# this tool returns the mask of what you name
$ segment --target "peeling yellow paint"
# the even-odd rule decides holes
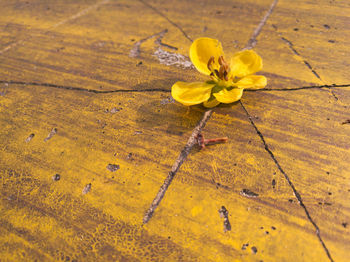
[[[147,1],[155,10],[138,1],[111,1],[92,9],[99,1],[64,1],[48,3],[40,0],[16,4],[0,3],[3,14],[0,18],[0,50],[18,42],[1,54],[0,75],[0,135],[0,256],[7,261],[155,261],[329,261],[313,226],[285,178],[280,172],[239,103],[217,108],[203,132],[208,137],[228,136],[229,142],[201,149],[195,147],[175,177],[164,198],[148,224],[142,225],[143,216],[205,109],[200,107],[186,108],[171,100],[169,91],[172,84],[179,80],[191,82],[204,80],[194,70],[160,64],[154,53],[159,46],[154,37],[140,44],[140,55],[135,58],[128,56],[136,42],[168,29],[161,42],[177,48],[161,47],[170,52],[186,56],[190,42],[180,29],[193,39],[204,36],[220,39],[230,55],[245,45],[271,3],[264,0],[232,3],[228,1],[207,2],[199,1]],[[348,87],[331,89],[339,99],[321,89],[246,92],[242,100],[276,159],[298,190],[311,217],[318,226],[323,240],[335,261],[348,261],[349,236],[347,224],[350,216],[347,198],[349,181],[349,126],[340,124],[349,118],[346,107],[349,101]],[[263,58],[269,88],[294,88],[324,83],[348,84],[348,51],[346,42],[349,31],[341,23],[347,19],[347,6],[341,3],[320,2],[320,10],[307,2],[280,1],[257,40],[256,50]],[[223,205],[227,209],[231,230],[224,232],[224,220],[218,212]],[[281,36],[292,42],[301,56],[295,56]],[[244,189],[257,193],[258,197],[249,197],[239,193]],[[320,76],[322,81],[304,64],[305,59]],[[44,141],[54,127],[58,131],[51,139]],[[113,172],[106,168],[111,163],[121,168]],[[90,10],[85,15],[70,19],[83,10]],[[88,183],[92,188],[85,194],[81,193]],[[327,20],[319,20],[322,13],[327,12]],[[285,16],[285,11],[297,13],[292,16]],[[26,138],[33,133],[34,137],[27,143]],[[56,174],[60,175],[59,181],[51,178]],[[125,92],[102,93],[117,90]]]

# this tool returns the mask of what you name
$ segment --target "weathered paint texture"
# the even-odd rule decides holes
[[[162,201],[147,224],[141,223],[144,215],[205,110],[200,106],[186,108],[170,98],[170,88],[175,81],[201,81],[205,79],[189,64],[188,50],[192,40],[203,35],[221,40],[228,57],[245,46],[273,1],[229,1],[89,0],[67,1],[2,1],[0,7],[0,260],[5,261],[333,261],[349,261],[350,224],[350,77],[349,73],[350,6],[348,1],[302,1],[280,0],[258,36],[255,50],[263,57],[264,65],[263,73],[268,79],[267,90],[243,93],[242,103],[217,107],[202,132],[209,138],[228,136],[228,143],[205,147],[204,151],[194,147],[170,185]]]

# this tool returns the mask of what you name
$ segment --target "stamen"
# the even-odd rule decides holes
[[[212,67],[212,63],[216,62],[215,61],[215,60],[214,56],[211,56],[209,60],[208,59],[207,67],[211,72],[213,68]]]
[[[218,62],[220,65],[218,77],[222,80],[225,79],[227,82],[228,80],[228,73],[230,69],[228,64],[226,62],[224,58],[222,57],[224,56],[220,56],[218,59]]]
[[[225,64],[225,62],[223,56],[220,56],[218,60],[218,62],[220,66],[224,64]]]
[[[224,65],[226,73],[227,72],[231,71],[230,70],[230,69],[229,65],[225,63]]]
[[[222,79],[223,79],[225,71],[225,69],[224,65],[221,65],[219,71],[219,78]]]
[[[226,71],[224,71],[224,78],[227,82],[228,80],[228,72]]]

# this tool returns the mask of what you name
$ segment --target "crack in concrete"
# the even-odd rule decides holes
[[[96,3],[88,7],[73,15],[57,23],[50,28],[51,29],[57,28],[58,27],[66,23],[81,17],[87,14],[91,11],[98,8],[99,7],[111,1],[109,0],[103,0],[101,1]]]
[[[181,27],[177,24],[171,20],[165,15],[157,9],[148,3],[142,0],[137,0],[155,12],[159,15],[163,17],[165,19],[171,24],[179,30],[180,30],[183,35],[190,41],[192,42],[193,41]]]
[[[141,45],[142,43],[157,36],[160,36],[156,39],[155,43],[159,45],[161,44],[161,40],[165,34],[166,33],[168,32],[168,29],[164,29],[164,30],[160,32],[147,37],[142,39],[138,41],[134,44],[132,49],[130,50],[129,57],[131,57],[135,58],[140,56],[141,50],[140,51]]]
[[[154,56],[158,58],[159,62],[160,63],[169,66],[175,66],[180,67],[184,69],[193,68],[192,62],[185,56],[184,56],[180,54],[166,51],[161,48],[162,46],[170,49],[177,50],[177,47],[162,43],[162,39],[164,36],[168,31],[168,29],[165,29],[165,30],[142,39],[138,41],[134,44],[132,49],[130,50],[129,57],[131,57],[135,58],[140,56],[141,50],[141,44],[150,39],[157,37],[155,41],[153,42],[159,47],[155,50],[154,55]]]
[[[39,86],[55,88],[68,90],[77,91],[87,92],[97,94],[103,94],[118,93],[139,92],[170,92],[170,89],[128,89],[108,90],[103,90],[87,89],[78,87],[68,86],[59,85],[47,83],[28,82],[18,81],[8,81],[0,80],[0,84],[10,84],[27,86]]]
[[[284,37],[283,37],[281,33],[277,33],[281,36],[281,40],[286,43],[292,52],[296,55],[302,59],[303,63],[307,66],[316,77],[323,82],[323,81],[319,75],[313,68],[308,61],[306,61],[294,47],[294,44],[289,40]]]
[[[160,188],[156,196],[152,202],[149,208],[146,212],[143,219],[143,224],[146,224],[151,218],[155,210],[158,206],[163,198],[166,192],[177,172],[189,154],[192,148],[197,142],[197,136],[201,131],[204,127],[211,116],[214,110],[207,110],[204,114],[202,118],[197,124],[187,142],[185,146],[176,160],[173,165],[171,170],[165,180],[163,184]]]
[[[101,1],[96,3],[92,5],[65,19],[59,22],[48,28],[45,32],[46,33],[53,29],[54,29],[68,22],[76,19],[85,15],[94,9],[95,9],[111,1],[109,0],[103,0]],[[0,55],[6,52],[14,47],[27,41],[33,36],[30,35],[21,40],[15,41],[17,42],[12,43],[4,48],[0,50]]]
[[[242,101],[239,101],[241,106],[245,112],[251,124],[260,138],[264,146],[264,148],[270,156],[276,165],[279,170],[287,181],[292,190],[300,205],[303,208],[306,215],[309,221],[314,227],[316,231],[316,234],[326,253],[329,259],[333,262],[333,260],[330,253],[321,236],[319,227],[318,226],[312,218],[307,208],[303,202],[303,201],[300,194],[297,190],[287,174],[286,173],[282,168],[272,151],[270,149],[263,135],[259,129],[258,129],[253,120],[253,119],[245,107]]]
[[[75,91],[79,91],[98,94],[122,93],[143,92],[170,92],[170,89],[158,89],[154,88],[146,89],[129,89],[107,90],[103,90],[87,89],[79,87],[58,85],[47,83],[30,82],[7,80],[0,80],[0,84],[7,84],[7,85],[11,84],[15,85],[32,86],[38,86],[55,88]],[[263,92],[268,91],[266,92],[281,91],[294,91],[310,89],[321,89],[325,88],[328,89],[346,87],[350,87],[350,84],[333,84],[331,85],[325,85],[317,86],[319,85],[312,86],[308,86],[292,88],[274,88],[252,89],[246,89],[245,92]]]
[[[269,9],[256,28],[253,33],[247,44],[243,50],[250,49],[252,49],[257,43],[257,38],[259,35],[263,27],[266,23],[267,19],[269,18],[278,2],[278,0],[274,0]]]
[[[324,82],[320,76],[307,60],[303,58],[301,54],[295,49],[294,45],[291,41],[286,38],[282,36],[282,33],[279,33],[276,26],[273,26],[273,27],[279,35],[282,41],[286,43],[290,49],[295,55],[299,57],[312,73],[313,73],[323,84]],[[333,96],[336,101],[340,100],[339,99],[336,95],[331,89],[330,91],[331,95]]]
[[[253,89],[246,89],[243,91],[248,92],[252,92],[269,91],[295,91],[309,89],[321,89],[325,88],[327,89],[345,87],[350,87],[350,84],[344,84],[336,85],[338,84],[334,84],[330,85],[321,85],[308,86],[292,88],[271,88]]]

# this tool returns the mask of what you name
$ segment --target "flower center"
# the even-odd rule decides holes
[[[221,55],[218,59],[219,66],[220,64],[219,70],[213,67],[214,64],[215,66],[215,59],[212,55],[209,60],[207,64],[208,69],[212,72],[211,73],[210,75],[212,79],[216,81],[220,80],[224,80],[228,81],[228,74],[230,69],[229,66],[222,56]]]

